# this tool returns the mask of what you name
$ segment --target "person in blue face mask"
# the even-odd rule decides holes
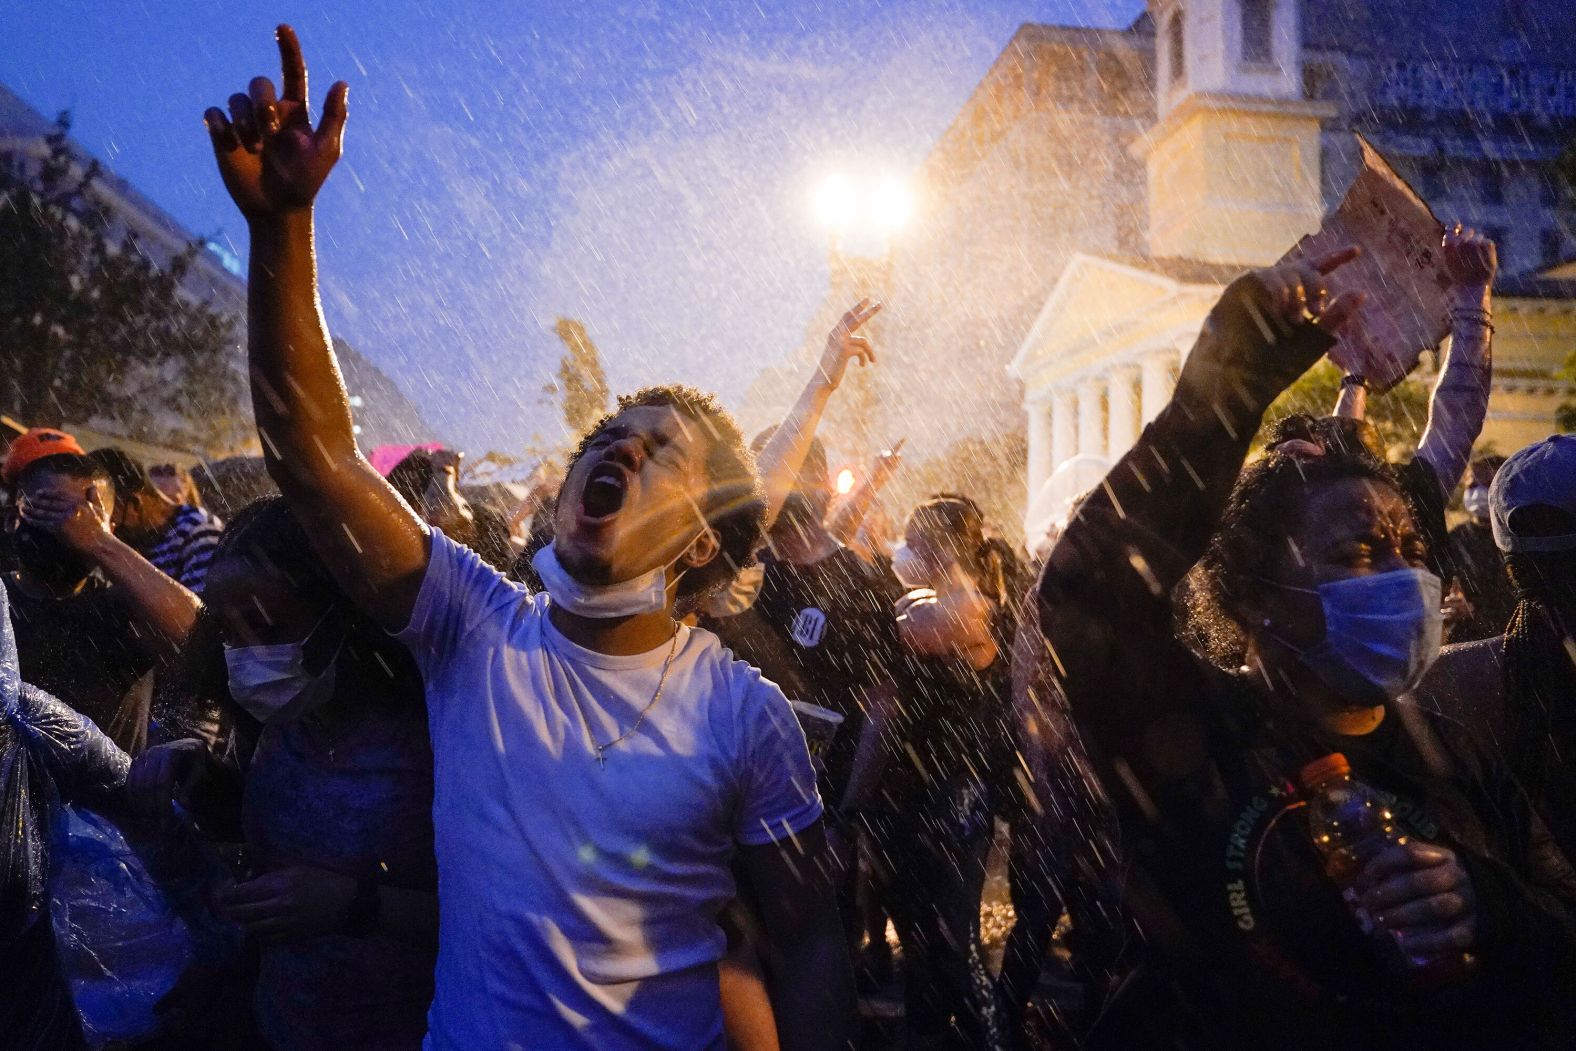
[[[1076,512],[1048,559],[1038,590],[1041,629],[1095,772],[1118,813],[1128,912],[1144,935],[1138,974],[1109,1005],[1089,1044],[1099,1047],[1540,1047],[1563,1041],[1576,953],[1570,874],[1501,762],[1454,726],[1411,703],[1409,695],[1439,654],[1442,590],[1398,473],[1368,450],[1312,440],[1274,449],[1243,470],[1250,445],[1271,402],[1323,354],[1360,299],[1326,293],[1326,276],[1353,256],[1347,251],[1309,268],[1283,267],[1246,274],[1230,285],[1203,327],[1168,406]],[[1369,861],[1349,902],[1326,876],[1310,835],[1295,777],[1304,764],[1335,751],[1347,755],[1356,777],[1379,792],[1406,838]],[[1468,954],[1472,977],[1447,987],[1425,988],[1386,964],[1384,946],[1397,941],[1416,958]]]

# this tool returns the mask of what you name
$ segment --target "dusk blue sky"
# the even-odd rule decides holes
[[[244,228],[217,179],[199,115],[260,72],[278,77],[272,27],[283,20],[298,27],[311,72],[314,110],[333,79],[351,82],[346,156],[320,199],[318,228],[329,324],[399,380],[445,437],[472,450],[519,450],[534,436],[557,440],[560,423],[539,396],[559,353],[548,327],[557,315],[581,317],[602,349],[615,390],[664,379],[692,382],[736,400],[760,368],[779,363],[799,342],[826,280],[823,243],[808,202],[823,173],[846,168],[910,175],[1020,23],[1126,24],[1142,7],[1140,0],[783,0],[514,2],[208,3],[185,0],[12,0],[0,2],[7,46],[0,48],[0,80],[47,116],[71,108],[79,141],[197,233],[226,237],[245,258]]]

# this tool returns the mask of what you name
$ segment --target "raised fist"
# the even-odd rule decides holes
[[[1477,288],[1491,286],[1497,270],[1497,248],[1494,242],[1474,229],[1464,228],[1458,223],[1444,235],[1442,246],[1445,265],[1454,285]]]

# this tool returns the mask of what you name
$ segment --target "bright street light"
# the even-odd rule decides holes
[[[914,195],[904,181],[890,175],[877,178],[854,178],[842,173],[834,173],[825,177],[816,188],[813,201],[817,222],[838,237],[872,235],[889,236],[903,227],[912,215]]]

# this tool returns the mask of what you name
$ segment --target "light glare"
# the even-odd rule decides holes
[[[906,225],[912,210],[912,196],[907,186],[896,178],[888,177],[881,180],[875,188],[871,212],[876,224],[885,232],[894,232]]]
[[[815,205],[818,219],[823,226],[836,231],[846,230],[853,221],[856,210],[856,203],[854,190],[848,179],[842,175],[834,174],[824,179],[817,190]]]

